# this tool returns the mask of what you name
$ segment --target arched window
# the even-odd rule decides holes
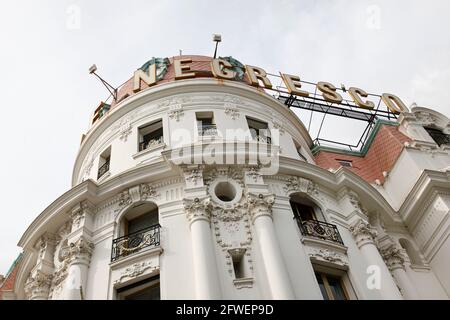
[[[155,225],[159,225],[159,220],[158,209],[156,205],[152,203],[143,203],[137,205],[130,210],[126,214],[123,218],[123,224],[124,235],[131,234]]]
[[[160,235],[159,214],[157,206],[152,203],[141,203],[130,209],[121,219],[119,223],[119,237],[113,240],[113,244],[111,260],[114,261],[122,257],[151,248],[155,247],[160,245]]]
[[[298,195],[293,195],[290,199],[290,203],[294,216],[298,220],[304,221],[311,220],[323,220],[320,208],[313,202],[311,200],[302,197]]]
[[[319,239],[331,241],[343,244],[343,243],[338,230],[336,226],[332,224],[324,222],[324,218],[321,209],[312,201],[298,194],[296,194],[290,197],[290,203],[292,211],[302,234],[306,237],[319,238]]]
[[[419,266],[423,266],[423,261],[418,250],[414,247],[410,241],[404,238],[400,239],[399,238],[399,243],[401,246],[406,252],[409,258],[411,265]]]

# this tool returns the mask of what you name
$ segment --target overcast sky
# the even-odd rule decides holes
[[[222,33],[223,41],[218,49],[221,56],[231,55],[242,62],[262,67],[269,72],[281,71],[298,75],[309,81],[327,81],[336,85],[357,86],[374,93],[390,92],[399,95],[409,106],[412,102],[433,108],[449,116],[450,84],[450,1],[287,1],[168,1],[125,1],[1,0],[0,5],[0,94],[2,155],[0,159],[1,204],[0,237],[0,273],[4,274],[20,251],[17,242],[29,224],[54,200],[70,188],[71,174],[81,135],[88,129],[89,119],[97,104],[107,96],[106,90],[88,72],[89,65],[96,62],[100,74],[113,84],[124,83],[135,70],[152,57],[169,57],[179,53],[213,55],[212,33]]]

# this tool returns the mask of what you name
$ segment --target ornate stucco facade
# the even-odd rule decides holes
[[[119,100],[89,129],[82,142],[74,166],[71,188],[41,212],[18,241],[24,252],[14,271],[14,284],[3,297],[10,299],[126,299],[150,286],[158,291],[146,294],[163,299],[321,299],[330,294],[331,282],[337,279],[346,299],[448,299],[450,295],[448,268],[450,262],[450,145],[444,142],[439,145],[425,128],[433,128],[448,136],[450,132],[450,119],[430,109],[414,106],[393,122],[378,122],[369,146],[360,154],[315,147],[304,126],[292,111],[271,96],[241,81],[218,80],[209,76],[173,81],[173,70],[169,67],[161,83],[131,95],[131,81],[119,91]],[[265,124],[272,133],[271,150],[276,170],[268,170],[258,160],[259,146],[269,144],[260,136],[254,136],[248,131],[251,121]],[[191,160],[204,157],[205,148],[217,150],[215,156],[230,160],[219,163]],[[195,70],[206,68],[211,58],[194,57]],[[346,168],[337,164],[343,160],[362,164]],[[151,223],[135,221],[151,211]],[[312,211],[310,219],[304,217],[309,207]]]

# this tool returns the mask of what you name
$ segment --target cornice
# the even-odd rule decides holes
[[[89,195],[95,195],[97,186],[92,180],[87,180],[69,190],[52,202],[42,213],[38,215],[32,223],[28,227],[18,242],[18,246],[24,248],[27,246],[31,246],[37,239],[34,238],[37,232],[40,231],[40,226],[46,225],[49,220],[54,216],[55,212],[67,212],[79,202],[81,197],[86,197]]]
[[[425,169],[411,190],[400,208],[399,213],[400,215],[408,226],[411,231],[415,226],[420,218],[420,213],[424,212],[425,209],[430,206],[435,197],[433,195],[440,193],[450,193],[450,171],[444,171],[446,172]]]
[[[83,200],[88,200],[94,205],[100,204],[124,189],[142,183],[149,181],[156,180],[159,185],[166,185],[170,181],[179,183],[180,179],[172,169],[166,162],[162,161],[157,163],[152,163],[140,166],[130,169],[112,177],[108,180],[99,185],[90,179],[79,184],[66,192],[59,197],[39,214],[26,230],[19,241],[18,246],[25,249],[32,246],[38,238],[44,231],[48,231],[49,222],[57,217],[64,223],[63,219],[68,219],[69,217],[66,213]]]
[[[104,117],[90,129],[83,140],[76,158],[72,175],[72,185],[76,184],[82,163],[92,145],[101,135],[106,130],[116,121],[134,109],[146,103],[162,99],[166,97],[185,94],[203,92],[214,92],[235,95],[270,106],[289,119],[292,119],[292,122],[310,147],[312,146],[312,140],[306,128],[293,111],[268,94],[249,86],[234,81],[220,80],[220,85],[218,79],[201,78],[197,78],[159,84],[141,91],[119,103]]]
[[[280,157],[280,169],[279,174],[295,175],[309,179],[337,193],[343,188],[346,187],[356,192],[361,196],[369,197],[377,206],[380,212],[386,213],[384,218],[388,219],[384,221],[388,224],[394,224],[402,223],[402,219],[383,196],[375,188],[353,172],[343,167],[334,172],[329,171],[312,164],[306,162],[302,162],[295,159],[284,157]]]

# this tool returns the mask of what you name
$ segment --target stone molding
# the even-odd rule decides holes
[[[38,272],[31,273],[26,282],[24,287],[26,296],[30,300],[34,300],[38,299],[43,300],[48,299],[51,284],[53,275],[46,274],[40,271],[36,271]]]
[[[263,216],[267,216],[273,219],[272,214],[272,207],[275,201],[275,196],[272,194],[265,194],[261,193],[257,194],[253,193],[248,193],[247,198],[249,213],[253,222],[254,223],[257,218]]]
[[[359,218],[356,222],[351,225],[349,229],[355,239],[358,249],[367,244],[374,244],[375,246],[375,240],[377,236],[377,232],[370,224],[366,222]]]
[[[183,199],[183,204],[186,215],[190,225],[194,222],[198,220],[205,220],[210,223],[211,219],[211,201],[209,197],[203,197],[201,198],[197,197],[192,199],[187,198]]]
[[[379,250],[381,255],[390,271],[392,271],[398,269],[405,269],[405,258],[401,249],[396,245],[393,242],[382,248]]]

